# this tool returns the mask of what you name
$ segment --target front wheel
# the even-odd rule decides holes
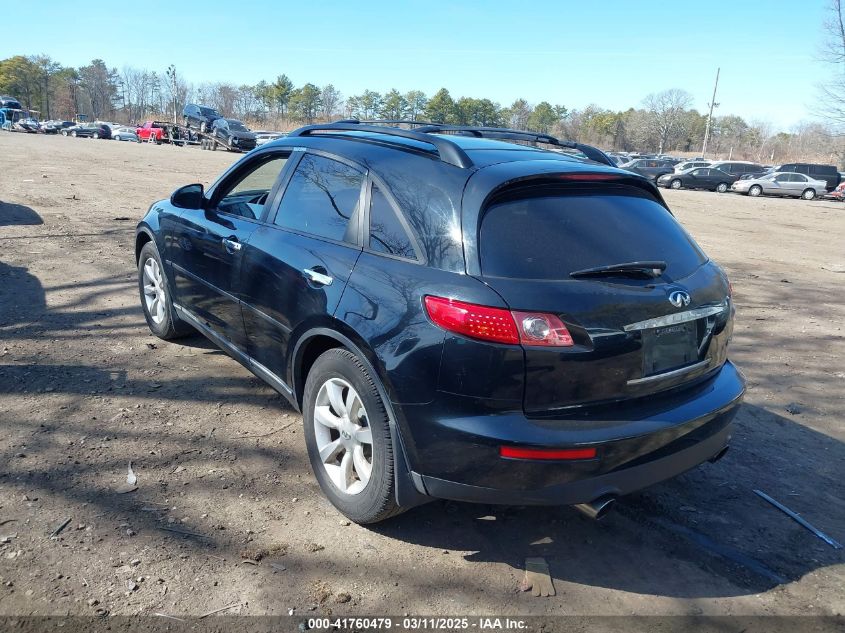
[[[749,188],[748,193],[749,196],[756,197],[760,196],[762,192],[762,188],[758,185],[753,185],[753,186]]]
[[[200,125],[200,132],[202,133],[206,133],[207,131],[207,124],[204,122],[203,121]]]
[[[812,200],[816,197],[816,193],[814,189],[808,188],[803,192],[801,197],[805,200]]]
[[[393,443],[386,410],[373,379],[358,357],[346,349],[336,348],[327,351],[317,359],[308,374],[303,395],[303,418],[305,439],[312,468],[322,490],[333,505],[348,518],[360,525],[384,520],[401,512],[395,498]]]
[[[152,333],[165,340],[174,339],[192,332],[192,328],[179,319],[173,306],[169,286],[157,248],[153,242],[147,242],[142,249],[138,262],[138,280],[140,297],[145,319]]]
[[[675,190],[678,190],[682,188],[682,184],[681,180],[677,179],[673,179],[670,184],[670,187]]]
[[[78,135],[76,131],[73,131],[71,134],[72,137],[76,138]]]
[[[728,184],[726,183],[719,183],[716,187],[716,192],[721,193],[725,193],[728,189]]]
[[[100,138],[100,134],[96,132],[93,134],[93,138],[95,139],[99,139]]]

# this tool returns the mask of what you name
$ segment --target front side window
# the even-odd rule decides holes
[[[275,219],[275,224],[281,227],[336,241],[355,242],[355,224],[349,221],[357,214],[364,176],[362,172],[341,162],[307,153],[301,160],[284,194]]]
[[[250,168],[230,185],[217,204],[218,211],[251,219],[256,219],[260,218],[269,193],[278,178],[288,159],[288,155],[279,155],[262,161]]]

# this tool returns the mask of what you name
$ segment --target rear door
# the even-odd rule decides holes
[[[339,158],[310,152],[298,155],[299,161],[269,215],[268,222],[253,234],[245,250],[241,284],[244,294],[243,316],[249,343],[249,354],[254,360],[281,380],[285,381],[290,342],[292,337],[310,327],[327,324],[334,312],[361,251],[362,205],[366,172],[362,168]]]
[[[499,195],[483,210],[478,242],[482,277],[515,311],[552,313],[564,322],[575,343],[572,347],[524,347],[526,370],[524,408],[530,413],[643,396],[683,384],[716,369],[724,362],[730,319],[727,281],[667,210],[650,192],[633,186],[599,186],[583,184],[517,190]],[[576,271],[619,263],[657,260],[665,262],[665,270],[653,274],[573,275]]]

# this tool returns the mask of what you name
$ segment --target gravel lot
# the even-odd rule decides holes
[[[746,404],[738,416],[732,449],[724,459],[627,499],[602,523],[591,522],[569,508],[496,507],[434,502],[374,528],[352,526],[324,500],[306,462],[300,417],[272,390],[199,336],[171,345],[150,336],[139,308],[133,258],[134,225],[151,203],[185,182],[210,182],[238,156],[189,148],[0,133],[0,354],[0,615],[102,613],[196,615],[234,604],[228,613],[255,614],[486,614],[845,614],[845,550],[835,550],[751,492],[762,489],[841,542],[845,542],[843,395],[845,383],[845,209],[841,203],[739,197],[706,192],[666,191],[668,202],[691,233],[731,275],[738,312],[732,356],[750,380]],[[540,599],[518,590],[525,557],[546,557],[558,595]],[[138,479],[136,492],[120,494],[130,460]],[[48,536],[68,519],[56,538]]]

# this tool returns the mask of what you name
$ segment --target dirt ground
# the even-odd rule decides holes
[[[196,615],[231,605],[228,614],[300,614],[844,614],[845,550],[837,551],[754,494],[762,489],[839,541],[845,542],[843,415],[845,411],[845,209],[841,203],[751,198],[705,192],[666,191],[668,202],[691,233],[731,275],[738,312],[732,357],[748,376],[749,389],[727,457],[621,501],[603,523],[592,522],[568,507],[520,508],[433,502],[376,527],[351,526],[322,496],[307,464],[300,418],[279,395],[199,336],[174,345],[151,337],[140,311],[133,259],[134,225],[153,201],[190,182],[210,183],[237,155],[188,148],[0,133],[0,542],[0,615],[94,613]],[[558,595],[540,599],[519,591],[525,557],[546,557]],[[139,489],[121,495],[130,460]]]

